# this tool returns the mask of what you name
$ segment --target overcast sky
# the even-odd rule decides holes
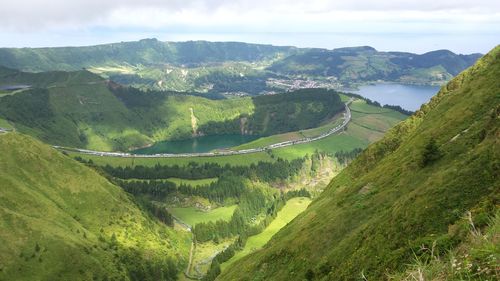
[[[219,41],[239,41],[280,45],[293,45],[301,47],[317,47],[332,48],[348,46],[369,45],[381,50],[411,51],[420,53],[437,49],[449,49],[458,53],[486,52],[500,42],[500,0],[414,0],[410,1],[394,0],[384,1],[362,0],[309,0],[305,1],[289,0],[4,0],[0,5],[0,47],[26,47],[84,45],[135,40],[154,37],[164,41],[206,40]]]

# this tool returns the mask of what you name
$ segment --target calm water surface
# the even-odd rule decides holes
[[[222,149],[240,145],[241,144],[249,142],[259,138],[259,136],[237,135],[223,135],[221,136],[203,136],[187,140],[171,141],[164,141],[155,143],[153,146],[132,151],[132,153],[139,154],[175,153],[173,154],[186,153],[197,153],[208,152],[217,149]]]
[[[428,102],[432,96],[433,96],[439,91],[440,87],[438,86],[422,86],[398,84],[381,83],[379,84],[367,85],[359,87],[359,90],[351,91],[362,96],[378,102],[383,105],[387,104],[392,105],[398,105],[407,110],[416,111],[424,103]]]

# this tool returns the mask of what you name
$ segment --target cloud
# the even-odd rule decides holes
[[[430,0],[410,1],[396,0],[382,1],[360,0],[312,0],[306,1],[288,0],[123,0],[18,0],[14,1],[4,1],[0,7],[0,30],[29,31],[72,28],[88,28],[98,26],[113,28],[127,27],[148,28],[182,27],[191,28],[218,27],[235,27],[251,30],[287,29],[291,31],[298,26],[316,26],[334,24],[343,21],[365,20],[378,21],[434,21],[497,22],[500,17],[500,1],[482,0],[468,1],[460,0]]]
[[[423,51],[439,48],[448,48],[461,52],[484,52],[497,44],[500,33],[500,1],[490,0],[386,0],[382,1],[366,0],[49,0],[5,0],[0,6],[0,46],[22,47],[27,46],[52,46],[85,45],[136,40],[148,37],[156,37],[162,40],[193,40],[242,41],[306,47],[325,47],[329,48],[358,45],[370,45],[385,50]]]

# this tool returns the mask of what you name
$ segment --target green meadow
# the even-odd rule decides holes
[[[208,211],[204,211],[194,207],[169,208],[169,211],[176,217],[187,224],[193,226],[199,223],[221,220],[228,221],[233,214],[237,206],[235,204],[230,206],[225,206],[216,208]]]

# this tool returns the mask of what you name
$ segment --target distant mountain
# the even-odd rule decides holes
[[[134,42],[125,42],[83,47],[24,48],[0,48],[0,65],[16,69],[27,71],[79,70],[85,68],[103,65],[139,65],[154,66],[168,64],[194,66],[202,64],[220,63],[230,61],[242,61],[251,62],[274,58],[287,55],[296,51],[295,47],[282,47],[234,42],[213,42],[199,41],[177,42],[162,42],[155,39],[145,39]]]
[[[25,135],[12,132],[0,134],[0,242],[0,280],[175,280],[181,268],[186,266],[189,253],[190,239],[188,232],[176,230],[161,223],[136,205],[128,194],[119,187],[112,184],[100,174],[54,149]]]
[[[216,93],[247,94],[253,95],[306,87],[326,87],[336,89],[379,80],[415,84],[431,84],[440,85],[450,80],[453,76],[473,64],[482,55],[458,55],[446,50],[434,51],[421,55],[398,52],[379,52],[370,46],[339,48],[334,50],[301,48],[232,42],[214,42],[200,41],[178,42],[162,42],[155,39],[146,39],[134,42],[123,42],[93,46],[77,47],[33,48],[0,48],[0,65],[24,71],[75,71],[84,68],[119,83],[141,88],[180,91],[190,91]]]
[[[312,202],[308,209],[279,232],[264,248],[236,262],[216,280],[383,280],[407,271],[412,274],[406,280],[496,280],[498,275],[498,204],[500,197],[500,79],[500,47],[499,45],[474,65],[450,81],[429,103],[424,105],[414,115],[387,132],[383,139],[371,145],[332,181],[322,194]],[[441,51],[414,57],[423,66],[431,58],[452,56],[447,52]],[[473,239],[476,251],[468,251],[466,241]],[[430,267],[441,262],[446,264],[441,267]],[[394,53],[392,59],[404,57]],[[373,53],[373,50],[362,50],[362,53]],[[318,52],[327,56],[333,52]],[[450,250],[457,254],[448,256]]]
[[[370,47],[357,47],[353,48],[343,48],[331,50],[315,49],[292,55],[276,62],[267,69],[281,75],[334,76],[347,83],[380,80],[414,83],[424,84],[429,83],[439,83],[449,79],[471,65],[479,58],[482,54],[458,55],[446,50],[434,51],[419,55],[410,53],[392,52],[379,52]]]

